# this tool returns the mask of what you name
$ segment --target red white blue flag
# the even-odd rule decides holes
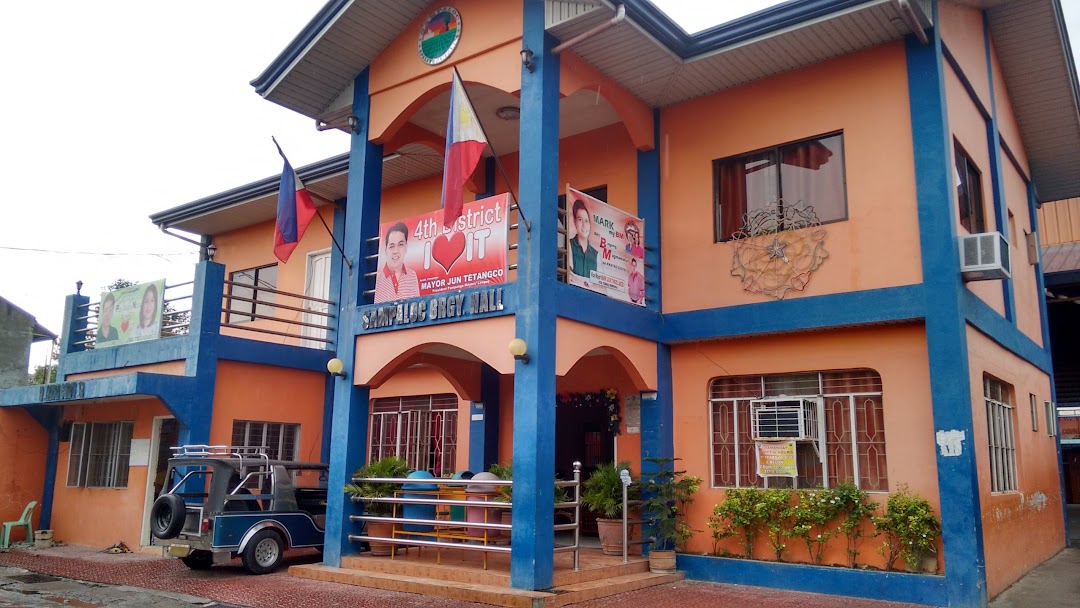
[[[487,145],[487,139],[466,92],[456,68],[453,73],[446,141],[445,161],[442,191],[443,225],[449,227],[462,215],[464,188],[465,183],[473,173]]]
[[[309,193],[275,140],[275,144],[284,161],[279,190],[274,241],[274,255],[284,263],[286,263],[302,237],[316,210]]]

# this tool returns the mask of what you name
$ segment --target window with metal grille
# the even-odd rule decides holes
[[[370,461],[389,456],[396,456],[405,460],[411,469],[428,471],[437,476],[455,471],[456,455],[458,407],[458,398],[452,393],[394,398],[381,398],[372,400],[369,451]]]
[[[1015,426],[1012,399],[1013,386],[987,375],[984,378],[984,392],[986,411],[992,492],[1014,492],[1018,490],[1014,430]]]
[[[868,369],[716,378],[710,382],[710,421],[713,487],[792,487],[791,479],[771,477],[768,482],[757,475],[751,415],[751,401],[782,396],[817,401],[817,419],[824,428],[820,441],[799,441],[796,448],[796,459],[799,475],[794,484],[801,488],[832,487],[843,482],[850,482],[867,491],[888,491],[882,386],[879,373]]]
[[[71,425],[67,479],[66,487],[127,488],[133,422],[86,423],[76,422]]]
[[[966,152],[954,138],[954,177],[957,194],[957,202],[959,209],[960,224],[972,234],[986,232],[986,226],[981,183],[981,172]]]
[[[278,266],[275,264],[267,266],[239,271],[230,273],[230,282],[235,283],[229,286],[229,312],[228,319],[229,323],[252,321],[261,316],[266,317],[274,317],[274,291],[277,287]]]
[[[250,447],[264,447],[269,458],[274,460],[297,461],[300,424],[257,421],[234,420],[231,444],[235,446]]]

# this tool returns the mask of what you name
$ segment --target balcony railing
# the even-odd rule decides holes
[[[300,340],[302,345],[317,348],[328,348],[335,341],[327,336],[334,326],[336,304],[330,300],[292,293],[260,285],[224,280],[225,287],[221,312],[223,313],[221,327],[240,331]]]
[[[194,281],[190,281],[171,285],[165,285],[160,337],[166,337],[187,334],[190,328],[191,304],[193,295]],[[78,306],[75,319],[76,325],[85,325],[74,331],[78,339],[71,346],[81,347],[87,350],[94,349],[97,344],[97,335],[99,327],[100,301],[86,303]]]

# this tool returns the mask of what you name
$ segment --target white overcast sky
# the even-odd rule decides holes
[[[316,132],[312,121],[261,99],[249,85],[324,4],[324,0],[190,0],[183,2],[132,0],[33,2],[11,0],[0,3],[0,52],[5,59],[0,100],[0,176],[7,185],[0,225],[0,295],[28,311],[50,330],[61,332],[64,296],[74,292],[77,279],[84,282],[83,292],[94,300],[104,286],[121,277],[140,282],[165,278],[172,284],[190,280],[197,257],[193,246],[160,233],[147,219],[150,214],[273,175],[281,170],[281,162],[269,138],[274,134],[296,167],[347,151],[348,139],[342,132]],[[770,0],[729,1],[653,0],[691,33],[778,3]],[[1062,0],[1070,32],[1080,32],[1080,0]],[[48,348],[38,345],[30,365],[44,364]]]

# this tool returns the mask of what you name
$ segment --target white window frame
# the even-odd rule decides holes
[[[229,306],[227,318],[227,323],[242,323],[260,320],[258,316],[273,317],[275,313],[275,309],[273,305],[275,301],[275,290],[277,290],[280,270],[279,265],[276,263],[267,265],[235,271],[229,274],[229,281],[233,283],[241,283],[241,285],[229,285],[227,291]],[[263,272],[274,268],[274,280],[272,284],[263,280],[262,276]],[[235,293],[240,290],[251,290],[247,296]],[[245,276],[250,277],[251,283],[245,283],[239,279]],[[241,301],[233,298],[245,297],[256,302]]]
[[[388,456],[397,456],[403,458],[411,469],[442,473],[456,470],[458,412],[460,403],[454,394],[429,395],[372,399],[371,404],[368,445],[369,458],[373,461]],[[442,414],[438,437],[433,436],[425,430],[430,428],[431,416]],[[377,411],[376,402],[385,407],[393,401],[397,401],[396,411]],[[440,462],[432,462],[436,455],[436,441],[442,445]],[[392,429],[393,445],[381,441]]]
[[[128,488],[133,421],[117,421],[115,422],[72,422],[69,440],[68,465],[66,487],[73,488],[77,487],[123,489]]]
[[[1011,402],[1013,389],[1012,385],[984,374],[984,400],[985,404],[989,455],[989,467],[992,493],[1009,493],[1018,491],[1015,432],[1015,409]],[[1001,398],[994,398],[995,392]]]
[[[232,430],[233,443],[239,447],[265,447],[272,460],[296,461],[299,455],[301,440],[301,425],[297,423],[245,420],[234,419]],[[270,427],[277,427],[278,435],[278,446],[265,445],[265,438],[269,436]],[[252,429],[261,424],[263,441],[257,445],[251,443]],[[294,444],[290,453],[286,453],[286,428],[294,428]],[[238,444],[235,440],[237,433],[237,425],[243,425],[243,439]]]

